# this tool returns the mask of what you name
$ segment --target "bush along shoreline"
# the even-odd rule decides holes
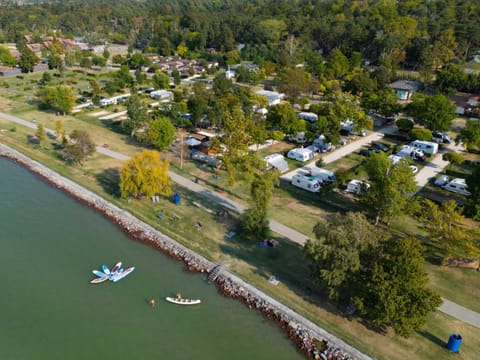
[[[298,350],[308,358],[319,359],[371,359],[371,358],[315,324],[241,279],[227,270],[223,270],[215,280],[217,288],[221,294],[242,301],[250,308],[259,310],[265,317],[277,323],[281,328],[295,344]],[[73,198],[93,208],[115,224],[130,237],[147,244],[184,263],[189,271],[207,274],[218,265],[194,252],[125,211],[76,183],[62,176],[38,162],[3,144],[0,144],[0,156],[7,158],[26,168],[50,184],[63,191]]]

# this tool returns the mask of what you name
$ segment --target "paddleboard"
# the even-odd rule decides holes
[[[106,265],[102,265],[101,267],[103,272],[107,275],[110,275],[110,271],[108,267]]]
[[[124,278],[134,271],[135,267],[132,267],[125,269],[123,272],[115,274],[117,275],[113,277],[112,281],[115,282],[116,282]]]
[[[100,278],[107,276],[107,274],[106,274],[101,271],[97,270],[93,270],[92,273]]]
[[[108,276],[107,276],[102,277],[96,278],[90,281],[90,283],[95,284],[103,283],[104,282],[110,279],[109,278]]]
[[[114,265],[114,266],[111,270],[111,274],[113,275],[117,274],[118,270],[121,268],[122,264],[122,262],[118,262],[118,263]]]

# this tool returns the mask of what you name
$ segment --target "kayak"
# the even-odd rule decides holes
[[[98,277],[101,278],[107,276],[107,274],[106,274],[101,271],[97,270],[93,270],[92,273]]]
[[[122,279],[127,276],[134,271],[135,267],[130,267],[121,272],[120,271],[114,276],[110,279],[114,282],[116,282]]]
[[[107,275],[110,275],[110,271],[108,267],[106,265],[102,265],[101,268],[103,272]]]
[[[113,268],[112,268],[110,273],[113,275],[116,275],[118,271],[121,267],[122,266],[122,262],[117,262],[119,263],[115,264]]]
[[[105,277],[99,277],[94,279],[90,281],[90,283],[95,284],[103,283],[104,282],[109,280],[109,277],[107,276],[103,276]]]
[[[200,304],[202,300],[198,299],[187,299],[181,298],[165,297],[166,301],[177,304],[182,305],[191,305]]]

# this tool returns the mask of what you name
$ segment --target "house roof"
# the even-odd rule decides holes
[[[398,80],[390,84],[390,85],[393,89],[402,90],[413,92],[417,92],[423,88],[423,83],[418,81],[406,80]]]

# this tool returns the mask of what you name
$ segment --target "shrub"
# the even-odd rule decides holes
[[[402,131],[409,131],[412,129],[413,129],[414,124],[412,120],[405,118],[401,118],[396,121],[396,123],[397,127]]]
[[[417,129],[412,129],[410,132],[410,136],[412,140],[416,140],[431,141],[432,139],[432,133],[429,129],[421,128],[415,128]]]

